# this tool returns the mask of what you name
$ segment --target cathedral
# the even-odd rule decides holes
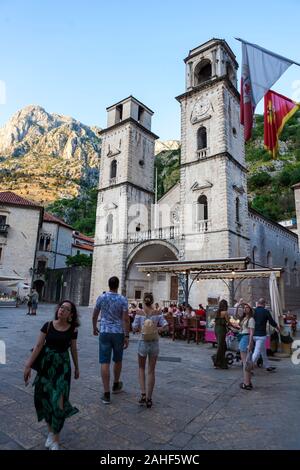
[[[108,278],[113,275],[119,276],[122,293],[130,299],[143,299],[143,292],[152,292],[156,302],[182,301],[182,290],[179,275],[171,272],[142,273],[135,263],[227,259],[248,257],[253,267],[282,268],[286,306],[291,308],[299,304],[299,280],[300,259],[298,241],[298,234],[267,218],[248,207],[247,188],[247,173],[243,127],[240,123],[240,97],[237,88],[237,74],[238,64],[234,54],[225,40],[213,39],[190,51],[184,61],[186,69],[185,92],[176,97],[181,109],[181,144],[180,181],[159,200],[155,201],[154,160],[154,144],[158,137],[150,130],[153,111],[134,97],[130,96],[107,108],[107,127],[101,131],[102,142],[95,239],[90,300],[93,305],[98,295],[107,289]],[[205,305],[221,298],[229,298],[228,285],[221,280],[211,279],[194,283],[190,296],[191,306]],[[253,279],[242,284],[235,294],[236,298],[242,296],[250,303],[262,296],[268,297],[268,284],[266,279]],[[297,212],[300,207],[300,185],[294,187]]]

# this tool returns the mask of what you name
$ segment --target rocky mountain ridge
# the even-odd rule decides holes
[[[46,204],[60,198],[76,196],[80,191],[81,186],[92,186],[98,183],[98,167],[101,142],[98,134],[99,128],[87,126],[71,117],[48,113],[45,109],[40,106],[30,105],[15,113],[5,126],[0,129],[0,184],[1,190],[16,190],[20,195],[41,203]]]

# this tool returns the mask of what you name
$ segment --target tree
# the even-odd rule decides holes
[[[77,254],[73,256],[68,255],[66,260],[66,264],[68,267],[79,266],[91,266],[92,264],[92,257],[89,256],[84,254]]]

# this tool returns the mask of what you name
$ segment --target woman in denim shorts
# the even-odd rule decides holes
[[[139,379],[141,390],[141,396],[139,400],[140,405],[146,404],[147,408],[151,408],[152,404],[152,397],[155,381],[155,368],[157,359],[159,352],[159,338],[158,333],[165,331],[168,327],[168,323],[162,314],[156,310],[153,306],[154,299],[152,293],[145,293],[143,309],[138,311],[133,322],[132,327],[133,331],[141,332],[141,337],[138,344]],[[146,382],[145,371],[147,358],[148,356],[148,380],[147,395],[146,392]]]
[[[253,337],[255,325],[255,321],[253,317],[253,310],[249,304],[244,304],[243,317],[240,324],[239,343],[239,348],[241,356],[243,363],[243,381],[240,385],[241,388],[245,390],[251,390],[253,387],[251,381],[251,372],[245,369],[247,355],[253,348]]]

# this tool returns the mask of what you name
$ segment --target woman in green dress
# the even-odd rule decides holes
[[[214,366],[215,368],[228,369],[228,367],[225,356],[226,350],[226,336],[228,329],[229,322],[228,307],[228,302],[224,299],[220,301],[215,320],[215,333],[217,341],[218,346],[217,353],[213,358]]]
[[[38,421],[45,419],[47,424],[49,433],[46,441],[45,446],[51,450],[59,450],[59,435],[63,427],[65,419],[77,413],[78,409],[72,406],[69,401],[70,386],[71,380],[71,367],[69,353],[70,348],[75,369],[74,376],[75,380],[79,378],[79,373],[77,349],[77,329],[79,325],[78,314],[75,304],[68,300],[60,302],[56,310],[54,320],[43,325],[37,343],[25,365],[24,376],[25,385],[28,385],[31,374],[31,368],[41,352],[40,360],[37,369],[37,374],[33,383],[35,388],[34,395],[34,402],[37,414]]]

